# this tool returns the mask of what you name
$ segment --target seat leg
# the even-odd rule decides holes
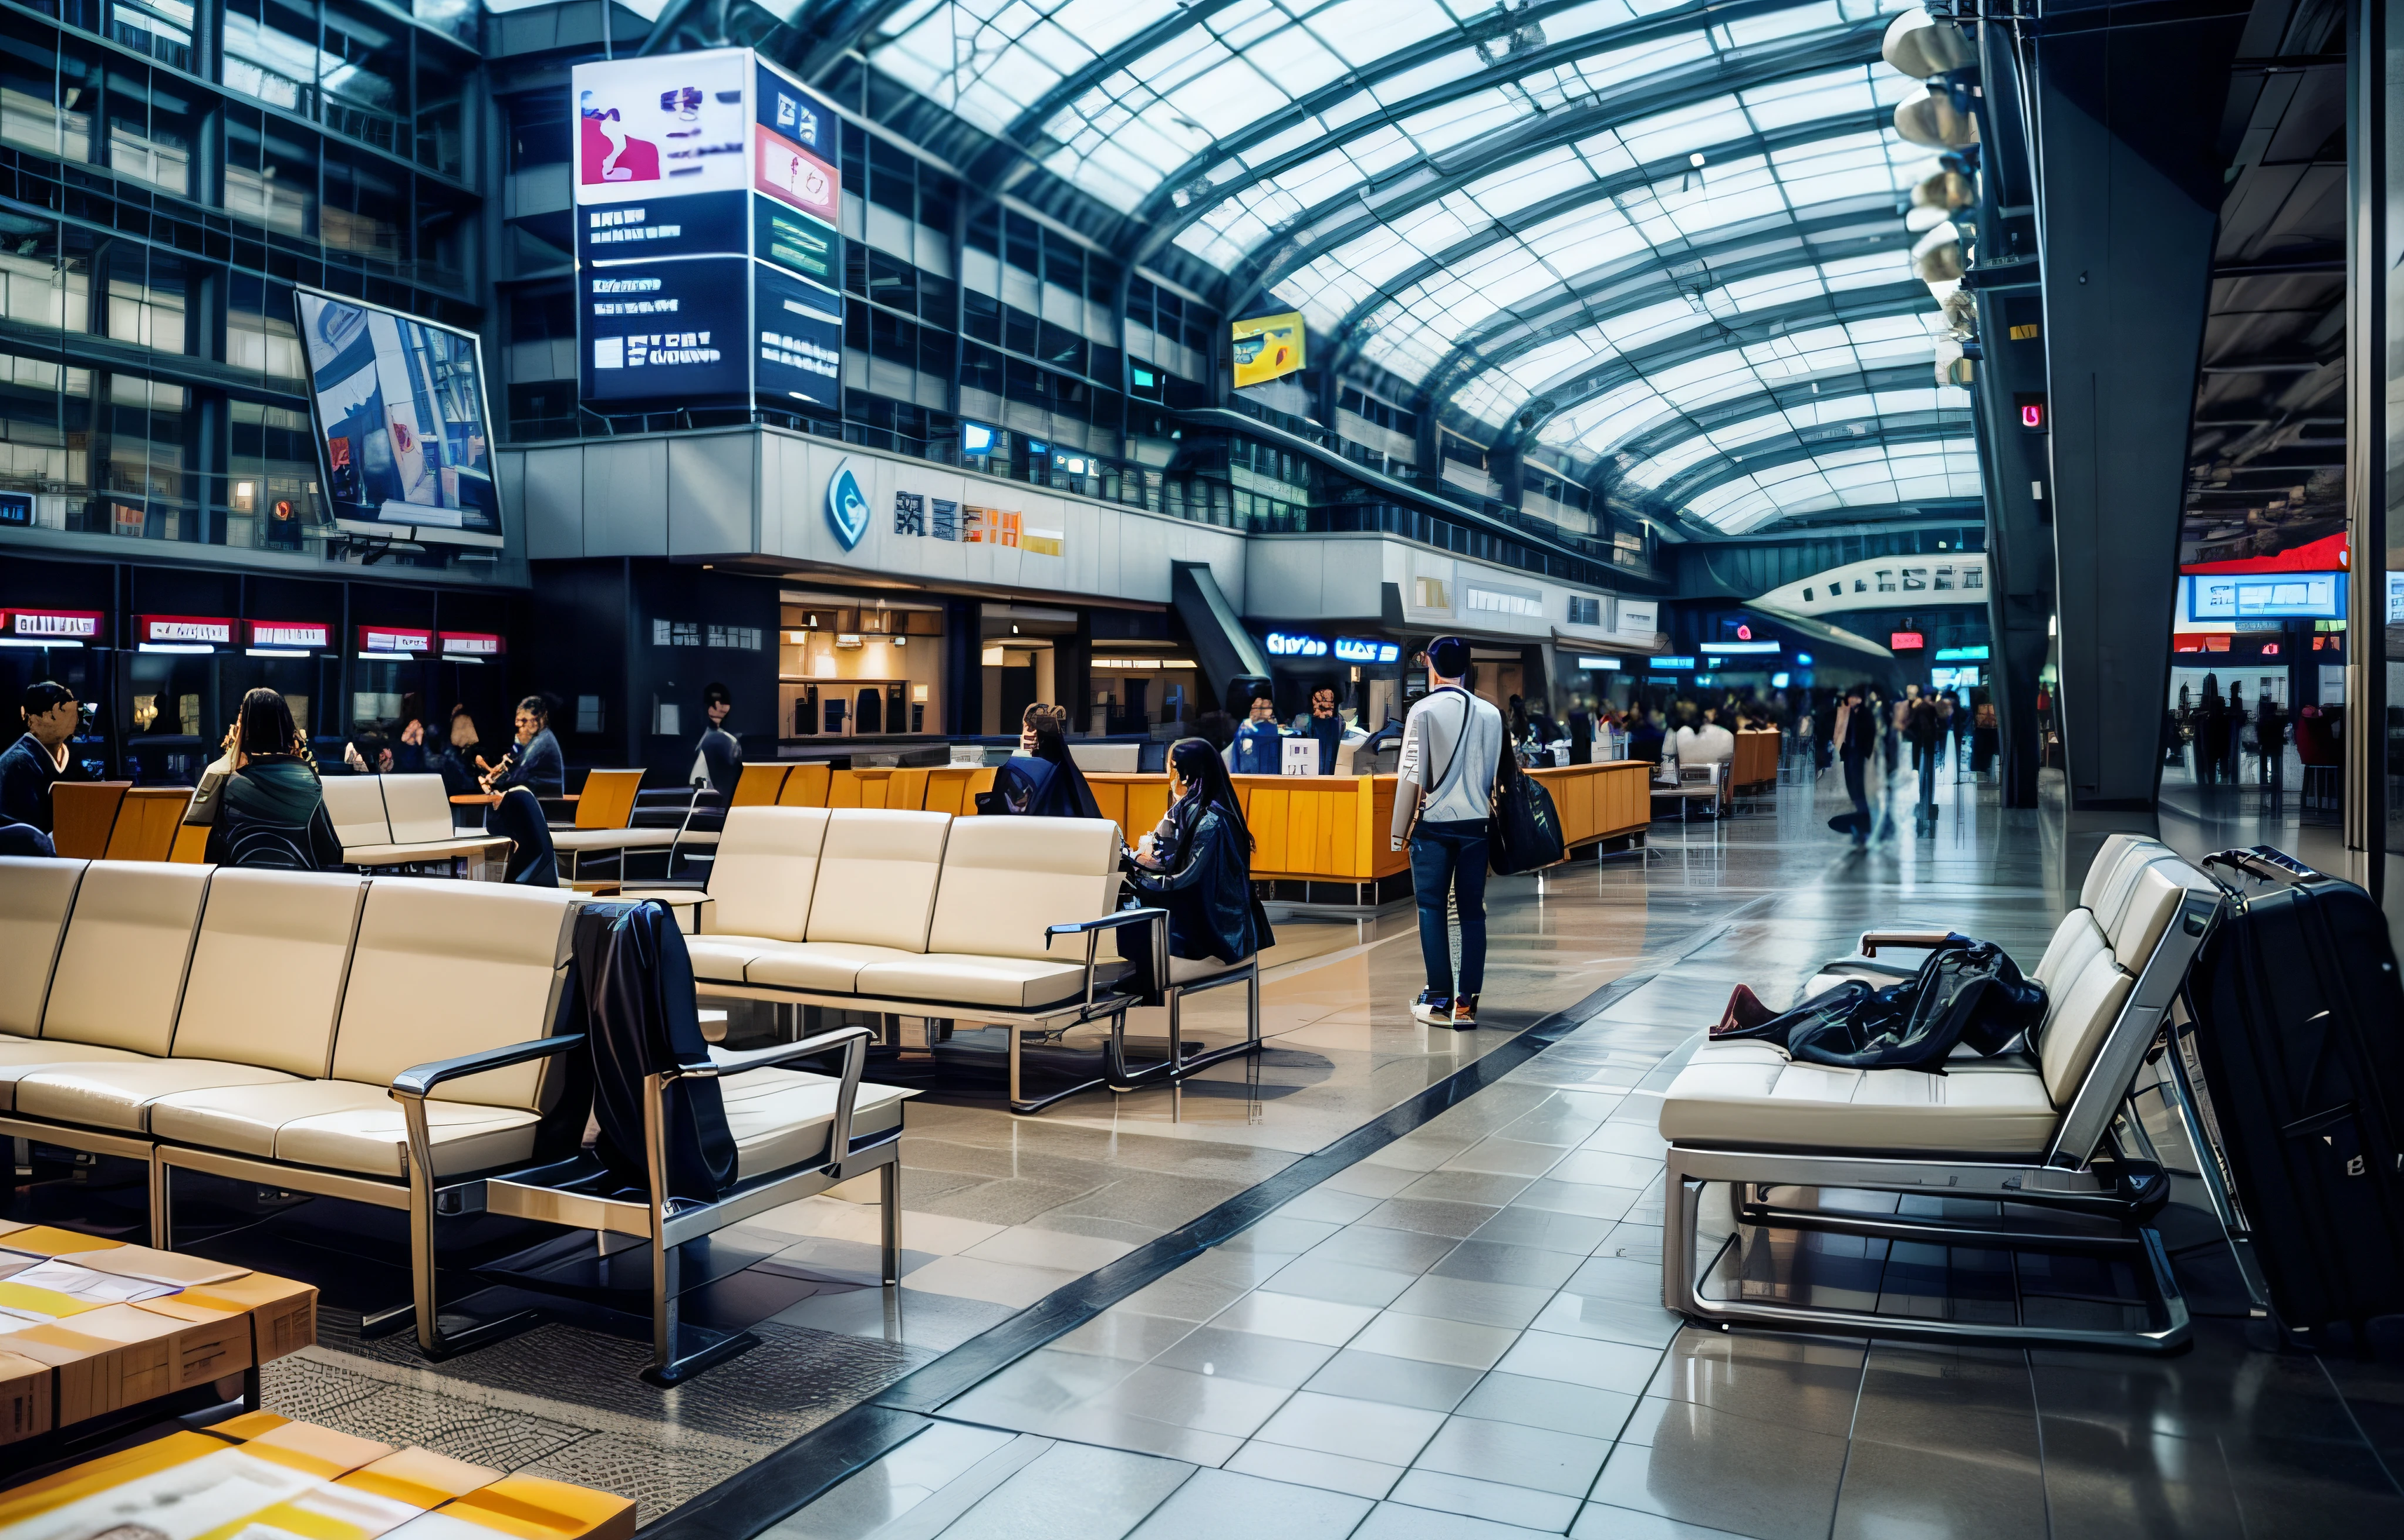
[[[880,1168],[880,1197],[882,1230],[883,1273],[882,1283],[888,1288],[898,1286],[901,1275],[900,1167],[898,1157],[886,1161]]]
[[[1181,1002],[1183,991],[1172,988],[1167,992],[1168,1029],[1168,1073],[1171,1080],[1181,1079],[1185,1071],[1181,1032]]]
[[[1665,1208],[1662,1237],[1662,1301],[1664,1309],[1685,1317],[1691,1309],[1694,1282],[1694,1257],[1698,1208],[1696,1190],[1680,1168],[1677,1150],[1674,1146],[1670,1150],[1665,1178]]]
[[[148,1184],[150,1243],[153,1248],[167,1252],[175,1251],[171,1170],[160,1150],[154,1145],[150,1158]]]

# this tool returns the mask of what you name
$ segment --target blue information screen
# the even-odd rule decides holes
[[[756,388],[762,399],[804,399],[832,409],[839,408],[843,336],[841,295],[795,278],[764,264],[755,264]]]
[[[743,400],[748,388],[747,345],[748,259],[738,257],[629,264],[583,270],[579,276],[580,326],[582,346],[580,388],[584,399],[602,401]]]

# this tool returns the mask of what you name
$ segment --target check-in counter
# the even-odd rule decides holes
[[[1731,787],[1744,789],[1776,785],[1782,744],[1782,734],[1774,729],[1742,731],[1735,734],[1736,747],[1731,772]]]

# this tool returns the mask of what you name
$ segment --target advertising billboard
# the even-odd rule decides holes
[[[1265,383],[1305,369],[1305,327],[1300,312],[1289,312],[1235,321],[1231,329],[1234,344],[1235,384],[1238,388]]]
[[[843,283],[844,240],[835,227],[807,217],[766,196],[753,195],[754,230],[752,253],[758,259],[775,264],[816,283],[839,289]]]
[[[747,260],[737,257],[675,260],[588,269],[579,274],[580,328],[582,338],[580,390],[585,399],[603,401],[742,397],[748,390],[748,305]]]
[[[2270,573],[2182,576],[2184,620],[2208,623],[2264,619],[2345,619],[2346,573],[2341,572],[2273,572]]]
[[[831,408],[840,407],[843,308],[840,294],[794,278],[770,266],[754,264],[756,342],[754,366],[757,391],[763,397],[779,395],[807,400]]]
[[[338,528],[450,543],[499,546],[501,528],[490,450],[489,412],[476,336],[357,301],[302,288],[296,293],[297,320],[308,358],[310,397],[327,501]]]
[[[574,66],[572,84],[577,116],[576,203],[616,203],[708,191],[740,190],[748,184],[747,86],[753,60],[749,50],[730,49],[592,63]]]
[[[744,251],[748,192],[733,191],[647,200],[619,204],[596,204],[576,211],[576,253],[579,263],[585,266],[698,256],[741,255]]]

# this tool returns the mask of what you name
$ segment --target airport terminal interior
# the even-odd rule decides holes
[[[2389,527],[2404,440],[2404,0],[0,0],[0,1535],[11,1540],[1912,1540],[2404,1534],[2404,529]]]

